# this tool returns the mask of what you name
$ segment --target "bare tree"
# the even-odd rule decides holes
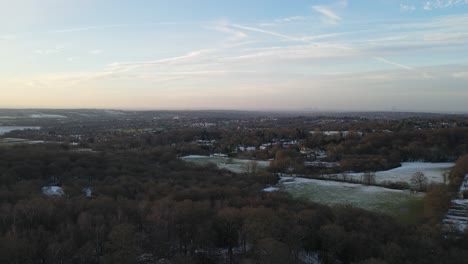
[[[420,191],[424,191],[426,189],[428,181],[428,179],[424,174],[424,173],[418,171],[413,174],[410,180],[410,181],[412,184],[417,186]]]
[[[448,179],[449,175],[449,172],[444,172],[442,175],[443,179],[443,183],[446,184],[447,184]]]
[[[362,177],[362,180],[363,184],[370,185],[375,184],[375,173],[371,172],[365,172]]]
[[[244,167],[245,171],[247,174],[254,175],[259,171],[259,166],[257,161],[250,161],[246,163],[245,162]]]
[[[348,180],[348,173],[346,172],[342,172],[344,173],[341,173],[342,180],[345,182],[349,181]]]

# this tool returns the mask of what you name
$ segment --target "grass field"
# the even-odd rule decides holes
[[[244,173],[246,170],[246,165],[250,162],[252,162],[252,160],[229,158],[215,157],[207,156],[193,155],[181,157],[183,160],[197,164],[201,165],[205,165],[211,163],[215,164],[218,168],[222,169],[226,169],[232,172],[237,173]],[[269,161],[255,161],[258,165],[259,169],[265,168],[269,166]]]
[[[410,180],[413,174],[417,172],[421,172],[428,178],[429,182],[443,183],[444,180],[443,175],[444,173],[449,171],[455,164],[450,162],[442,163],[416,162],[403,162],[400,167],[395,168],[390,170],[383,171],[379,171],[375,173],[375,178],[377,183],[381,183],[386,181],[393,182],[405,182],[410,183]],[[351,178],[355,181],[360,181],[364,173],[346,173],[347,177]],[[339,174],[336,176],[340,179],[343,177]],[[324,175],[325,177],[328,175]]]
[[[0,126],[0,135],[2,135],[9,132],[16,130],[21,130],[32,129],[36,130],[41,128],[40,127],[36,127],[22,126]]]
[[[423,199],[424,195],[420,193],[413,193],[409,191],[394,190],[380,187],[338,182],[298,178],[283,177],[281,185],[284,190],[296,198],[303,199],[332,206],[343,205],[348,205],[372,211],[388,214],[395,217],[405,223],[417,223],[421,218],[424,212],[423,205]]]
[[[0,146],[9,146],[21,144],[36,144],[45,143],[45,141],[39,140],[33,140],[14,138],[0,138]]]

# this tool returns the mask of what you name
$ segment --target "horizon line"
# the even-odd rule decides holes
[[[468,114],[468,111],[459,110],[455,111],[451,110],[440,111],[426,110],[412,110],[408,109],[394,110],[374,110],[364,109],[360,110],[352,109],[240,109],[206,108],[136,108],[132,108],[94,107],[83,108],[65,107],[66,108],[60,107],[0,107],[0,111],[3,110],[56,110],[54,111],[63,110],[103,110],[126,111],[136,111],[140,112],[151,111],[174,111],[199,112],[206,111],[217,112],[215,111],[224,112],[228,111],[239,112],[251,112],[292,113],[304,112],[313,113],[408,113],[431,114]]]

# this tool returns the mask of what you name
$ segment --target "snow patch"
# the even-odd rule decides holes
[[[18,130],[28,130],[26,129],[38,130],[41,128],[39,127],[21,126],[0,126],[0,135],[13,131]]]
[[[4,139],[0,139],[0,142],[3,143],[21,143],[34,144],[38,144],[45,143],[45,141],[41,140],[32,140],[17,138],[2,138]]]
[[[386,213],[396,216],[408,210],[411,210],[410,205],[412,201],[420,201],[425,194],[419,193],[413,193],[407,190],[395,190],[382,187],[343,182],[321,180],[296,177],[288,177],[282,176],[280,182],[280,186],[283,186],[285,191],[289,193],[296,198],[306,199],[315,202],[332,206],[339,205],[350,205],[368,210]]]
[[[403,190],[399,190],[386,188],[377,186],[369,186],[360,184],[344,182],[332,181],[313,179],[304,178],[296,177],[281,177],[280,183],[281,182],[286,185],[291,184],[296,184],[311,183],[316,184],[322,186],[331,186],[347,188],[359,189],[360,191],[371,192],[379,192],[383,191],[392,192],[404,192]]]
[[[93,189],[90,187],[86,187],[82,189],[83,194],[88,198],[91,198],[93,194]]]
[[[439,163],[417,162],[403,162],[400,167],[384,171],[379,171],[375,173],[375,177],[376,183],[382,183],[386,181],[391,182],[404,182],[411,183],[410,180],[413,175],[417,172],[421,172],[428,178],[429,182],[443,183],[444,181],[443,174],[449,171],[454,165],[454,163]],[[364,173],[346,173],[346,177],[358,181],[363,178]],[[326,174],[322,177],[339,177],[341,178],[343,174]]]
[[[41,114],[32,114],[28,116],[31,118],[56,118],[60,119],[67,118],[67,116],[52,114],[45,114],[39,113]]]
[[[204,165],[211,163],[215,164],[219,169],[225,169],[235,173],[243,173],[247,172],[247,165],[251,162],[256,162],[258,166],[258,169],[269,167],[270,161],[264,161],[244,159],[231,158],[221,157],[214,157],[198,155],[190,155],[188,156],[181,157],[181,159],[195,163],[195,164]]]
[[[266,187],[268,188],[264,188],[263,191],[266,192],[273,192],[281,190],[277,187]]]
[[[43,195],[44,194],[48,196],[61,196],[65,195],[63,188],[58,186],[46,186],[42,188]]]

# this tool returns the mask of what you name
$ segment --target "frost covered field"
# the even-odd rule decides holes
[[[60,119],[67,118],[66,116],[53,114],[45,114],[39,113],[41,114],[32,114],[28,116],[31,118],[53,118]]]
[[[301,178],[282,177],[280,185],[295,198],[303,198],[315,202],[332,206],[337,205],[348,205],[373,211],[385,213],[399,217],[408,217],[408,214],[417,213],[418,210],[422,210],[422,199],[424,195],[420,193],[412,193],[411,191],[395,190],[381,187],[331,181],[318,180]]]
[[[40,129],[40,127],[36,127],[20,126],[0,126],[0,135],[2,135],[11,131],[18,130],[35,129]]]
[[[226,169],[232,172],[237,173],[242,173],[246,171],[246,165],[253,160],[238,159],[234,158],[228,158],[216,157],[197,155],[188,155],[190,156],[181,157],[181,159],[201,165],[205,165],[211,163],[215,164],[218,168],[222,169]],[[254,161],[258,163],[258,168],[265,168],[269,166],[270,162],[268,161]]]
[[[23,143],[32,144],[36,144],[45,143],[45,141],[41,140],[32,140],[16,138],[0,138],[0,144],[16,144]]]
[[[400,181],[410,183],[411,176],[416,172],[422,172],[428,178],[429,182],[443,183],[443,174],[449,171],[455,164],[450,162],[446,163],[439,163],[417,162],[403,162],[400,167],[385,171],[380,171],[375,173],[375,178],[377,183],[381,183],[385,181],[396,182]],[[360,181],[362,178],[364,173],[348,173],[347,176],[351,178],[355,181]],[[336,175],[341,179],[342,178],[341,174]]]

